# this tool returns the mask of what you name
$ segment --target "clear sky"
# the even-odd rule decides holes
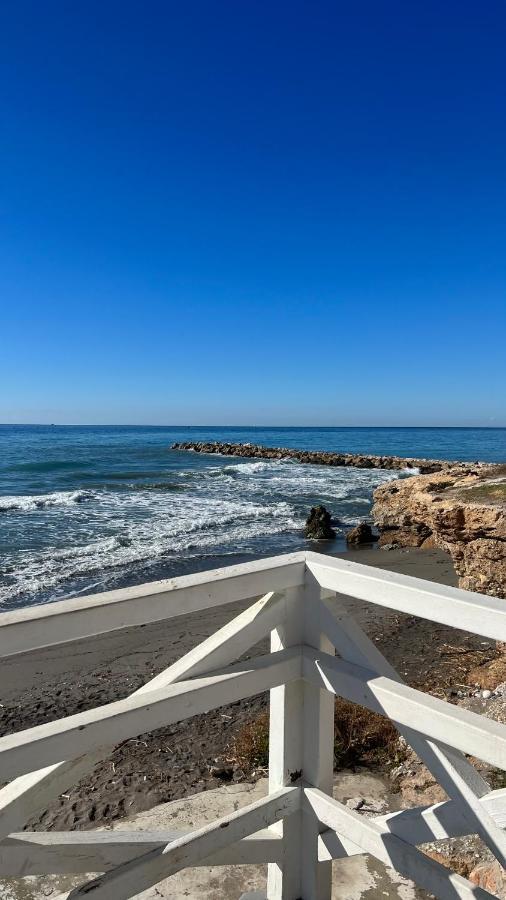
[[[0,422],[202,424],[381,424],[506,425],[506,6],[504,1],[340,2],[181,0],[54,2],[6,0],[0,12]]]

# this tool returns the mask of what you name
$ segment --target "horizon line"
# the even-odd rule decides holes
[[[24,427],[101,428],[165,428],[184,429],[189,428],[202,429],[213,428],[218,429],[222,428],[275,430],[286,429],[312,429],[316,430],[327,429],[436,429],[484,430],[493,429],[506,430],[506,425],[357,425],[305,425],[239,424],[230,423],[226,424],[182,424],[118,423],[106,423],[74,422],[70,423],[32,422],[0,422],[0,427]]]

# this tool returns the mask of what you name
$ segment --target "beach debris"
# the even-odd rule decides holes
[[[227,780],[228,781],[232,780],[234,774],[234,770],[232,766],[217,765],[209,767],[209,774],[213,777],[223,780]]]
[[[306,522],[305,531],[306,538],[317,540],[326,540],[336,538],[336,533],[331,524],[332,518],[328,510],[322,505],[312,507]]]
[[[358,544],[371,543],[378,540],[378,536],[373,533],[370,525],[365,522],[361,522],[346,535],[346,540],[348,544]]]
[[[386,800],[380,799],[366,799],[362,797],[354,797],[346,800],[346,806],[350,809],[366,813],[379,814],[387,808],[387,804]]]

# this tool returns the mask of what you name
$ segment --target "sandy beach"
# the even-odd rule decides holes
[[[132,692],[233,617],[246,604],[236,604],[133,629],[128,629],[86,640],[3,660],[0,669],[0,728],[3,735],[116,700]],[[267,695],[251,698],[123,743],[112,750],[89,777],[58,798],[40,816],[26,824],[33,829],[80,829],[105,824],[118,818],[188,794],[218,786],[224,776],[212,770],[223,768],[234,733],[266,707]],[[494,656],[493,647],[470,635],[349,599],[349,608],[402,675],[412,686],[423,686],[443,695],[446,687],[454,683],[456,658],[462,670],[468,657],[470,666]],[[449,558],[439,551],[357,549],[346,556],[362,563],[447,584],[457,583]],[[236,771],[231,778],[241,778]]]

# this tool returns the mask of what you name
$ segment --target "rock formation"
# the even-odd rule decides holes
[[[348,544],[358,544],[371,543],[377,541],[378,537],[373,533],[371,527],[368,523],[362,522],[346,534],[346,540]]]
[[[374,494],[373,518],[380,531],[380,546],[390,545],[408,547],[438,547],[450,553],[462,588],[506,598],[506,466],[476,466],[461,464],[448,468],[444,473],[418,476],[397,480],[377,488]]]
[[[327,509],[322,504],[312,508],[306,522],[305,531],[305,535],[307,539],[326,540],[336,538],[336,533],[331,524],[331,516]]]

